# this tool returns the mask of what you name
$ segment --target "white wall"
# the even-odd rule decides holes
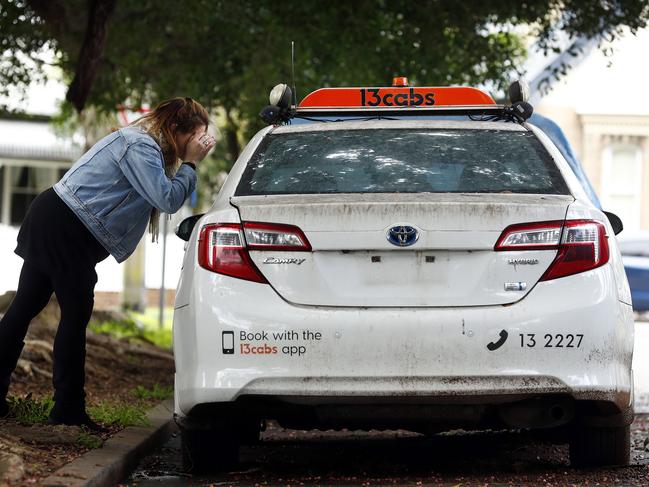
[[[10,290],[15,290],[17,285],[23,260],[13,252],[16,246],[16,237],[18,233],[18,229],[5,225],[0,225],[0,294]]]
[[[175,289],[178,283],[184,252],[184,246],[185,242],[172,233],[170,233],[167,239],[165,277],[165,288],[170,289]],[[159,243],[152,243],[149,237],[146,246],[146,263],[145,284],[147,288],[159,288],[161,284],[162,272],[162,263],[163,245],[161,237]]]

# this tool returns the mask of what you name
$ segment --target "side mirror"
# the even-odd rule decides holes
[[[204,214],[199,214],[190,216],[179,223],[175,230],[175,234],[181,239],[188,242],[194,227],[197,222]]]
[[[514,104],[518,102],[529,102],[530,92],[529,86],[525,80],[520,79],[511,83],[508,89],[508,93],[511,103]]]
[[[617,235],[623,231],[623,225],[622,221],[618,216],[611,212],[603,211],[603,212],[607,217],[612,227],[615,234],[616,235]]]

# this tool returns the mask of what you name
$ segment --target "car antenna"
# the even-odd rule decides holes
[[[297,94],[295,82],[295,55],[294,57],[295,51],[295,42],[291,40],[291,62],[292,74],[293,96],[294,106],[297,107]]]

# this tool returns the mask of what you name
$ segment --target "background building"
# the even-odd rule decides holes
[[[537,111],[555,120],[564,130],[600,198],[604,209],[615,213],[622,218],[625,228],[624,236],[643,230],[649,230],[649,94],[649,64],[645,61],[649,48],[649,29],[644,29],[635,36],[629,35],[613,44],[611,56],[605,55],[600,49],[594,48],[559,82],[554,85],[550,93],[542,97],[535,107]]]

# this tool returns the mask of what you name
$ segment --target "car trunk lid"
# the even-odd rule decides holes
[[[238,210],[242,221],[290,224],[301,228],[312,246],[312,252],[268,251],[250,251],[251,257],[268,281],[285,300],[295,304],[312,306],[391,307],[479,306],[508,304],[524,298],[556,256],[556,250],[494,251],[494,245],[506,226],[518,223],[563,220],[568,206],[575,199],[569,195],[412,193],[408,194],[361,194],[254,196],[232,197],[231,202]],[[396,233],[409,227],[417,232],[418,239],[410,246],[399,246],[389,241],[388,234],[396,226]]]

